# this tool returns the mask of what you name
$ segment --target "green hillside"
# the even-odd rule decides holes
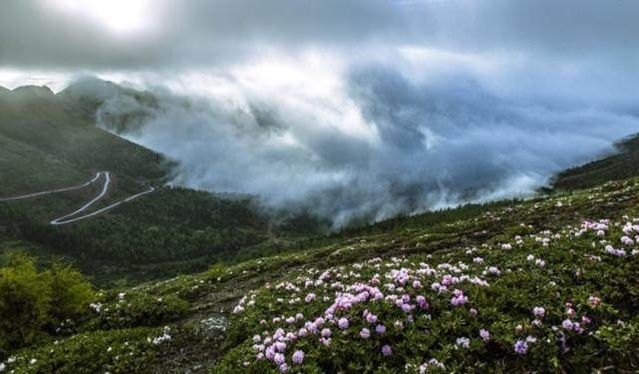
[[[566,190],[584,188],[595,186],[610,180],[621,180],[639,175],[639,135],[636,135],[622,140],[616,144],[617,152],[601,159],[584,165],[569,169],[557,175],[551,184],[554,188]]]
[[[86,212],[94,211],[146,190],[152,185],[158,188],[155,192],[89,219],[62,226],[50,226],[49,221],[75,210],[100,193],[100,182],[78,190],[16,201],[0,202],[0,252],[23,244],[44,262],[60,258],[74,263],[101,285],[116,281],[138,281],[202,270],[215,261],[232,260],[239,251],[263,243],[272,243],[281,231],[269,224],[266,217],[257,210],[254,202],[247,198],[224,197],[186,189],[162,187],[169,178],[174,164],[160,155],[96,127],[94,116],[100,103],[83,96],[83,85],[78,83],[55,95],[46,87],[23,87],[10,91],[4,90],[0,97],[0,198],[80,185],[88,181],[99,171],[110,171],[112,183],[107,195]],[[124,89],[103,81],[106,89]]]
[[[28,349],[12,348],[2,356],[7,369],[28,373],[141,372],[147,373],[188,372],[234,373],[241,372],[397,372],[398,368],[416,372],[602,372],[613,366],[617,372],[634,372],[639,369],[639,319],[636,312],[639,307],[639,178],[606,184],[601,187],[522,202],[508,202],[477,207],[472,215],[467,208],[424,215],[396,221],[390,229],[370,229],[368,234],[333,237],[277,255],[226,266],[217,264],[205,272],[132,288],[95,293],[89,305],[62,326],[42,324],[39,337]]]

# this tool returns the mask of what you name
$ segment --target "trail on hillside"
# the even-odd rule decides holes
[[[89,186],[97,181],[101,175],[107,172],[98,172],[94,178],[87,182],[81,185],[76,186],[45,191],[34,193],[18,196],[4,198],[0,198],[0,202],[19,200],[24,199],[31,198],[57,193],[71,191],[84,188]]]
[[[112,209],[124,203],[129,202],[156,190],[152,185],[144,191],[90,213],[78,216],[78,215],[86,210],[94,204],[99,201],[108,193],[111,181],[110,172],[106,171],[99,171],[93,179],[81,185],[45,191],[7,198],[0,198],[0,202],[12,201],[36,197],[51,194],[71,191],[87,187],[99,180],[103,175],[104,179],[104,183],[99,194],[78,209],[66,215],[56,218],[49,222],[52,225],[63,225],[93,217]]]

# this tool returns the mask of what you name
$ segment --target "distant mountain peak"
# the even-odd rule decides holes
[[[122,87],[112,82],[99,79],[99,78],[86,76],[88,77],[83,77],[73,82],[57,95],[62,96],[87,99],[89,98],[101,101],[113,96],[124,89]]]
[[[51,89],[47,86],[25,85],[26,86],[21,86],[14,89],[11,92],[15,95],[22,97],[38,97],[36,98],[52,97],[55,95]]]

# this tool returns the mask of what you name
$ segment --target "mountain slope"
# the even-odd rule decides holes
[[[639,175],[639,135],[637,135],[621,140],[616,144],[617,152],[601,159],[584,165],[569,169],[558,174],[552,182],[554,188],[565,190],[584,188],[595,186],[610,180],[621,180]]]
[[[475,216],[454,220],[455,209],[445,214],[450,218],[439,223],[427,218],[420,227],[418,217],[412,218],[404,229],[399,221],[392,228],[358,236],[329,238],[306,249],[229,266],[215,265],[207,272],[102,294],[69,329],[34,347],[5,355],[7,368],[22,372],[128,372],[213,372],[220,373],[251,372],[432,372],[588,372],[609,369],[632,372],[639,368],[639,321],[636,311],[639,307],[639,249],[634,238],[639,235],[639,179],[633,179],[592,189],[521,202],[484,206]]]
[[[82,96],[82,85],[74,85],[56,95],[45,87],[22,87],[0,95],[0,172],[3,177],[0,186],[0,198],[81,185],[89,180],[99,171],[109,171],[112,180],[105,197],[87,209],[86,214],[108,206],[148,189],[150,184],[158,187],[156,191],[94,217],[67,225],[54,227],[48,224],[53,219],[78,209],[100,193],[103,184],[96,183],[81,189],[34,198],[0,203],[0,249],[17,240],[28,242],[30,248],[40,248],[37,255],[44,255],[43,259],[60,256],[76,264],[101,284],[125,278],[136,281],[205,269],[211,262],[232,259],[240,250],[274,239],[273,229],[251,199],[226,197],[180,188],[161,187],[169,179],[173,163],[160,155],[103,130],[95,126],[95,113],[100,104],[99,98]],[[104,81],[104,89],[123,89]]]
[[[48,88],[27,86],[14,89],[10,95],[4,96],[0,102],[0,134],[15,141],[20,142],[75,165],[79,170],[107,170],[133,178],[144,179],[155,179],[164,177],[168,171],[167,166],[162,163],[163,159],[160,155],[100,129],[94,125],[93,115],[76,100],[70,99],[68,95],[61,94],[55,95]],[[18,168],[22,165],[14,165]]]

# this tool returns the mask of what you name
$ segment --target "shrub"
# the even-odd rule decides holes
[[[34,263],[33,259],[27,256],[19,254],[12,256],[6,268],[0,268],[0,350],[10,350],[29,345],[44,337],[49,333],[53,333],[60,324],[69,319],[78,317],[88,311],[88,305],[94,297],[93,288],[80,273],[70,267],[57,264],[53,265],[49,270],[39,272]]]

